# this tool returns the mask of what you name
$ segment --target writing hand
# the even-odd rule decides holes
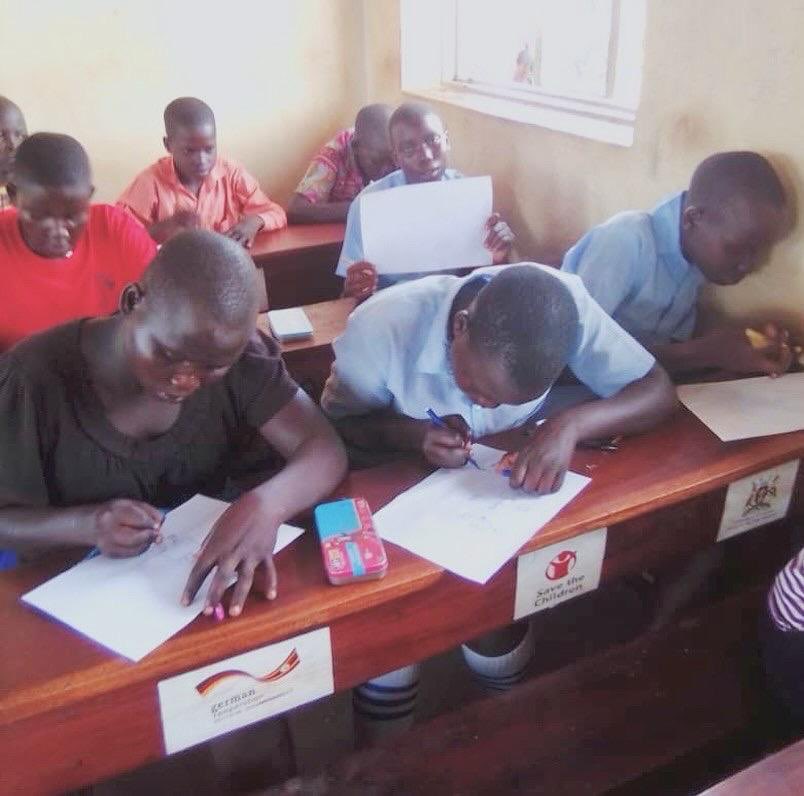
[[[96,545],[102,554],[111,557],[128,557],[138,555],[143,552],[154,542],[160,540],[159,533],[162,522],[162,515],[159,510],[144,502],[127,499],[114,499],[106,502],[97,507],[94,513],[94,532]]]
[[[439,418],[446,428],[429,422],[423,436],[422,445],[422,451],[426,460],[432,464],[441,467],[455,468],[464,466],[468,460],[470,452],[471,431],[464,418],[459,415],[449,415]]]

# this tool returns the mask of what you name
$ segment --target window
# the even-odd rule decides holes
[[[493,3],[482,0],[401,0],[402,90],[456,104],[476,110],[627,146],[633,142],[633,128],[639,99],[646,0],[498,0]]]

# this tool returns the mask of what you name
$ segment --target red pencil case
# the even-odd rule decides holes
[[[317,506],[314,511],[314,515],[321,546],[324,565],[329,581],[334,585],[340,585],[360,580],[381,578],[387,573],[388,563],[383,544],[375,529],[370,509],[364,498],[354,498],[335,501]]]

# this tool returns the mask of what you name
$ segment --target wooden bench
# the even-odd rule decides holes
[[[118,658],[19,603],[19,595],[65,568],[70,561],[62,556],[0,575],[0,619],[7,639],[13,639],[13,654],[0,656],[0,746],[3,750],[3,771],[7,789],[40,792],[80,787],[164,756],[156,683],[162,679],[318,627],[329,626],[332,644],[335,690],[341,690],[410,662],[411,648],[423,659],[512,620],[517,561],[511,561],[484,587],[469,583],[389,543],[390,570],[385,579],[336,589],[326,584],[315,539],[309,534],[277,557],[280,595],[271,605],[252,596],[242,617],[217,624],[202,616],[137,665]],[[723,444],[687,412],[682,410],[660,430],[626,440],[616,453],[582,450],[575,454],[573,468],[594,477],[590,485],[522,549],[527,552],[607,525],[608,538],[601,576],[604,582],[654,566],[714,544],[729,482],[803,455],[804,432]],[[340,494],[366,496],[374,511],[430,472],[418,459],[408,459],[350,474],[340,488]],[[788,517],[803,515],[800,473]],[[28,753],[33,746],[41,751],[37,767],[30,767]],[[781,533],[776,524],[759,531],[764,534]]]

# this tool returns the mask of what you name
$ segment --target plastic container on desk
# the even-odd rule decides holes
[[[387,573],[388,562],[382,541],[375,530],[370,509],[364,498],[354,498],[335,501],[317,506],[314,511],[314,515],[321,546],[324,567],[330,582],[335,586],[362,580],[381,578]]]

